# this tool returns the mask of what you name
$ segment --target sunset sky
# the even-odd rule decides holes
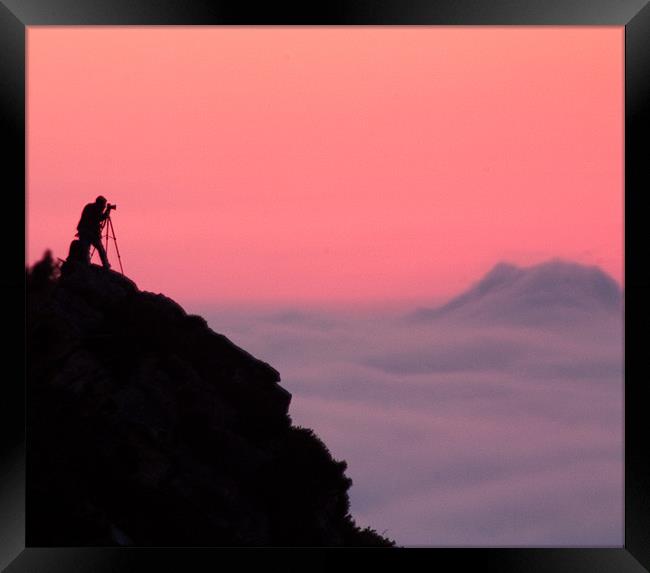
[[[430,300],[455,295],[501,259],[527,266],[555,256],[599,266],[621,283],[623,271],[623,28],[254,27],[28,28],[28,104],[27,263],[34,263],[47,247],[64,259],[83,205],[101,194],[119,206],[113,218],[125,271],[142,289],[162,292],[182,303],[378,303],[394,300]],[[108,251],[114,268],[119,267],[111,244]]]

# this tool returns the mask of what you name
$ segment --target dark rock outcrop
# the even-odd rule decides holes
[[[345,474],[346,462],[334,460],[313,430],[292,426],[288,411],[291,395],[279,385],[279,372],[211,330],[201,317],[187,315],[179,305],[163,295],[140,291],[130,279],[99,267],[65,263],[60,271],[49,254],[27,272],[27,544],[31,546],[95,546],[110,545],[173,546],[387,546],[394,544],[368,528],[361,530],[350,516],[348,493],[351,481]]]

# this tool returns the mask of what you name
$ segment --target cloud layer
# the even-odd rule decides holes
[[[376,311],[356,314],[289,309],[272,312],[202,309],[211,327],[281,371],[282,385],[294,394],[290,413],[295,423],[315,429],[337,458],[347,459],[354,484],[350,491],[353,514],[360,524],[374,527],[407,546],[611,546],[623,544],[623,376],[622,309],[610,301],[600,305],[572,305],[572,320],[546,321],[540,325],[524,318],[506,323],[489,319],[487,306],[470,321],[453,313],[416,321],[404,320],[405,314]],[[481,310],[479,297],[471,302],[474,310]],[[487,296],[482,303],[493,306],[494,299]],[[599,290],[588,281],[580,287]]]

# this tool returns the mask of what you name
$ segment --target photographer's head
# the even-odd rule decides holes
[[[101,207],[103,209],[105,208],[107,203],[107,199],[101,195],[97,197],[95,203]]]

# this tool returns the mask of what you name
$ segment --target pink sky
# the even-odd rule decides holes
[[[623,270],[623,80],[624,28],[253,27],[63,28],[28,28],[28,104],[27,263],[34,263],[47,247],[64,259],[83,205],[101,193],[118,206],[114,222],[125,271],[141,289],[162,292],[180,302],[335,303],[427,300],[455,295],[501,259],[527,266],[555,256],[600,266],[621,283]],[[111,245],[108,252],[114,268],[119,268]]]

